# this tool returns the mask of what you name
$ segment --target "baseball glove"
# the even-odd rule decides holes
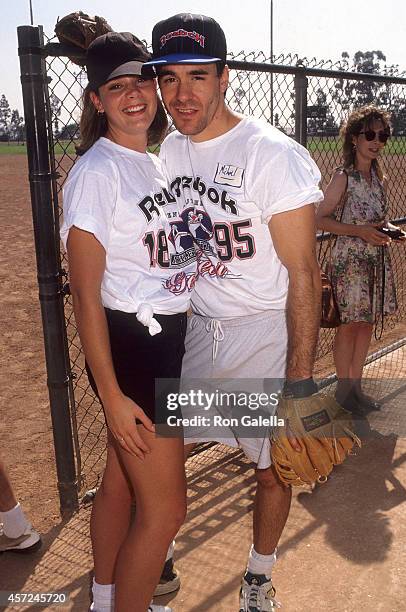
[[[79,11],[67,15],[57,21],[55,28],[55,33],[60,43],[77,47],[85,51],[95,38],[113,30],[104,18],[97,16],[93,17]],[[81,66],[85,66],[85,60],[80,58],[69,57],[73,62]]]
[[[283,419],[285,425],[281,427],[274,427],[271,435],[272,447],[271,451],[273,463],[280,479],[285,485],[301,486],[325,481],[335,465],[341,464],[350,453],[355,443],[361,447],[361,442],[354,432],[350,413],[342,408],[334,398],[324,393],[320,392],[306,397],[297,398],[291,397],[281,397],[277,410],[278,419]],[[294,436],[301,448],[301,452],[295,451],[290,444],[288,439]]]

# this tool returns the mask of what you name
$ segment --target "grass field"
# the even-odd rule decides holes
[[[334,153],[341,151],[341,143],[339,139],[334,137],[313,137],[309,136],[307,146],[310,153],[321,152],[330,152]],[[401,136],[390,139],[387,144],[385,150],[385,155],[406,155],[406,137]],[[0,141],[0,155],[26,154],[26,148],[25,144],[5,143]],[[60,155],[66,153],[70,155],[75,155],[75,149],[73,143],[69,141],[57,143],[55,149],[55,154]],[[152,147],[153,152],[157,152],[157,147]]]
[[[26,145],[13,143],[0,142],[0,155],[25,155],[27,151],[26,150]],[[66,153],[71,155],[75,155],[75,149],[73,143],[68,142],[57,143],[55,147],[55,155],[61,155]]]
[[[307,147],[310,153],[319,152],[339,152],[341,149],[341,142],[339,138],[331,137],[316,137],[308,136]],[[385,155],[406,155],[406,137],[400,136],[402,137],[396,137],[389,139],[384,150]]]
[[[11,143],[0,142],[0,154],[6,155],[21,154],[26,154],[26,148],[25,144],[21,144]]]

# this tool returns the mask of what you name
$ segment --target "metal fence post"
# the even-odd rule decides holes
[[[306,76],[305,68],[300,67],[299,71],[295,75],[294,81],[295,95],[295,140],[306,147],[307,143],[307,92],[308,80]]]
[[[28,166],[36,252],[39,291],[44,339],[48,386],[55,451],[61,514],[65,517],[78,508],[78,492],[70,413],[69,390],[70,367],[64,320],[62,286],[59,261],[59,245],[55,235],[55,229],[59,225],[55,222],[52,198],[52,179],[48,147],[47,120],[44,92],[46,77],[45,61],[43,55],[43,35],[41,27],[21,26],[17,27],[22,88],[27,141]]]

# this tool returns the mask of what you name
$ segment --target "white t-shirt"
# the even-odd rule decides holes
[[[160,157],[164,163],[173,194],[178,200],[182,217],[187,217],[191,234],[195,236],[195,245],[199,245],[195,289],[192,295],[192,308],[197,313],[217,319],[226,319],[253,314],[272,309],[285,309],[288,285],[288,272],[276,255],[267,223],[274,214],[287,211],[321,200],[323,196],[318,186],[321,175],[306,149],[269,124],[247,117],[225,134],[207,141],[196,143],[177,132],[170,134],[161,146]]]
[[[74,165],[64,186],[63,199],[64,219],[61,231],[61,238],[65,246],[70,228],[74,226],[92,233],[106,250],[106,266],[101,288],[102,304],[110,309],[136,313],[141,303],[149,303],[156,314],[173,314],[187,311],[190,299],[190,289],[179,277],[185,277],[190,265],[195,271],[195,264],[181,255],[171,237],[171,223],[176,223],[178,215],[176,201],[169,191],[160,160],[152,154],[133,151],[102,137]]]

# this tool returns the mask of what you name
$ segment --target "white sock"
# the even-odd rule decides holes
[[[25,516],[19,502],[15,507],[8,511],[4,512],[0,512],[0,522],[3,523],[3,528],[4,534],[10,538],[16,538],[22,535],[26,529],[30,524]]]
[[[175,540],[173,540],[168,549],[168,550],[165,561],[167,561],[173,557],[175,545]]]
[[[93,578],[93,588],[92,586],[93,600],[94,608],[95,612],[114,612],[114,606],[115,584],[98,584]]]
[[[267,578],[271,578],[272,568],[276,561],[276,549],[272,554],[268,555],[263,555],[256,552],[253,544],[252,546],[249,555],[247,567],[247,571],[248,571],[254,574],[263,574],[267,576]]]

